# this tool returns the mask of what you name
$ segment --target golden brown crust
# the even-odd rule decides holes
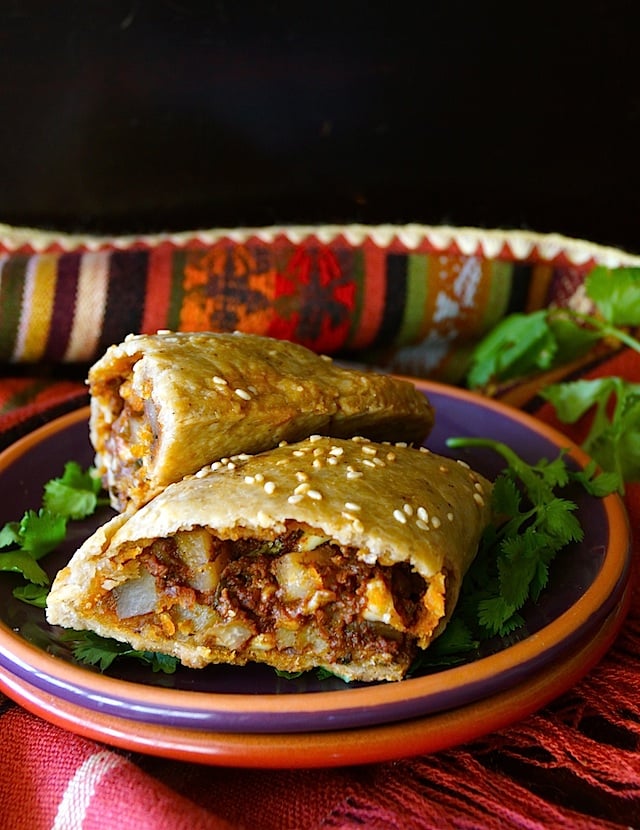
[[[277,445],[281,440],[296,441],[315,433],[346,437],[362,434],[376,440],[398,440],[421,443],[433,426],[433,411],[425,397],[410,382],[385,375],[342,368],[299,345],[270,338],[241,334],[185,333],[131,336],[121,344],[111,347],[89,372],[91,403],[90,435],[96,454],[96,462],[117,510],[139,507],[171,483],[217,459],[241,452],[259,452]]]
[[[195,668],[213,662],[243,663],[254,659],[291,672],[322,664],[345,677],[364,680],[397,679],[406,672],[408,651],[401,652],[397,659],[387,654],[367,657],[368,663],[335,664],[309,653],[260,647],[247,643],[233,650],[216,643],[215,627],[229,622],[203,603],[198,608],[199,625],[180,628],[181,620],[170,608],[166,620],[156,614],[151,625],[138,616],[134,625],[114,614],[106,596],[132,574],[139,575],[133,563],[155,538],[166,539],[195,529],[210,528],[217,538],[231,540],[241,537],[270,540],[287,531],[292,525],[309,528],[371,569],[405,567],[420,577],[426,589],[420,601],[423,606],[411,624],[396,624],[388,613],[385,622],[424,649],[443,628],[455,607],[463,576],[475,554],[482,530],[489,521],[490,483],[464,465],[426,451],[360,439],[345,440],[316,436],[254,456],[243,455],[208,466],[170,487],[130,517],[118,517],[88,540],[56,579],[49,597],[48,618],[53,623],[74,628],[91,628],[98,633],[130,642],[134,647],[173,654]],[[366,611],[378,614],[375,596]],[[372,590],[377,588],[372,569]]]

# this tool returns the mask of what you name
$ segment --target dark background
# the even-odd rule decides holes
[[[533,3],[452,2],[318,3],[164,0],[15,2],[0,5],[0,222],[74,231],[132,233],[219,226],[343,222],[426,222],[558,232],[640,252],[640,164],[637,157],[640,116],[640,30],[635,2]]]

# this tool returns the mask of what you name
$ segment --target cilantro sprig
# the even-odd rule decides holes
[[[599,341],[608,340],[615,344],[623,344],[640,354],[640,341],[626,329],[640,326],[640,268],[621,268],[613,270],[598,265],[585,279],[585,293],[596,311],[592,315],[565,308],[545,308],[535,312],[510,315],[500,323],[478,344],[472,356],[467,381],[469,386],[491,392],[493,387],[507,381],[525,378],[562,366],[587,353]],[[604,469],[617,477],[617,490],[624,494],[626,482],[640,480],[640,385],[619,377],[608,377],[560,382],[541,389],[539,394],[553,405],[559,420],[571,425],[588,414],[593,417],[581,447]]]
[[[133,658],[149,666],[154,673],[173,674],[176,670],[179,660],[175,657],[160,653],[136,650],[127,644],[111,638],[105,638],[91,631],[66,630],[60,638],[69,645],[76,660],[99,668],[101,672],[106,671],[116,659],[126,657]]]
[[[564,365],[586,354],[598,341],[607,340],[623,343],[640,354],[640,343],[626,328],[640,326],[640,268],[609,269],[604,266],[596,266],[587,276],[584,284],[585,294],[594,309],[594,313],[585,313],[569,308],[550,307],[529,313],[515,313],[506,317],[477,345],[472,354],[466,381],[471,388],[486,389],[494,385],[531,376]]]
[[[564,450],[553,460],[542,459],[530,465],[504,443],[491,439],[457,437],[448,439],[447,445],[453,448],[470,447],[491,449],[500,454],[507,465],[495,480],[492,495],[493,521],[483,535],[478,553],[464,580],[456,611],[444,632],[427,651],[421,664],[438,665],[460,662],[487,641],[495,637],[507,638],[525,625],[521,611],[528,602],[537,602],[548,584],[550,566],[559,552],[572,542],[579,542],[583,537],[583,530],[576,515],[577,504],[562,493],[569,484],[578,484],[588,493],[597,497],[605,496],[617,489],[617,477],[610,473],[598,473],[594,461],[581,470],[574,470],[567,463]]]
[[[8,522],[0,530],[0,571],[20,573],[28,584],[16,587],[12,593],[18,599],[41,608],[45,608],[49,585],[49,577],[39,564],[39,560],[59,546],[66,539],[68,521],[80,519],[92,514],[98,505],[101,486],[92,469],[83,470],[77,462],[71,461],[66,464],[62,475],[45,483],[42,506],[39,510],[26,510],[19,522]]]

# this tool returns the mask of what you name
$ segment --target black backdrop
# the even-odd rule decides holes
[[[640,252],[640,37],[635,2],[531,3],[453,2],[317,3],[167,0],[6,1],[0,5],[0,221],[74,231],[129,233],[220,226],[331,222],[427,222],[559,232]]]

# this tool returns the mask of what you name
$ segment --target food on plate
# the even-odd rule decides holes
[[[481,534],[490,519],[491,483],[463,463],[399,443],[378,443],[362,437],[343,439],[316,435],[254,455],[243,453],[209,465],[171,485],[139,510],[115,517],[91,536],[57,575],[48,599],[47,616],[50,623],[128,642],[134,649],[172,654],[188,667],[200,668],[213,663],[261,662],[288,673],[322,667],[347,680],[373,681],[402,679],[417,653],[442,632],[455,607],[463,576],[475,556]]]
[[[250,334],[186,333],[161,332],[155,335],[132,335],[110,348],[90,370],[88,380],[91,398],[90,435],[95,452],[95,464],[116,510],[136,509],[173,482],[215,460],[243,452],[256,453],[274,447],[282,440],[296,441],[315,433],[343,437],[363,435],[372,439],[421,443],[433,428],[433,410],[425,396],[408,381],[381,374],[338,367],[331,360],[290,342]]]

